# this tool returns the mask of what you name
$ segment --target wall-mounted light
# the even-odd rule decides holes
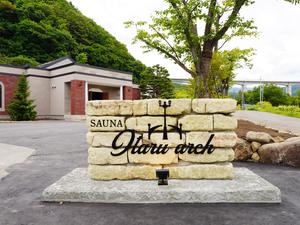
[[[54,86],[51,86],[52,89],[56,89],[56,86],[52,85]]]
[[[158,185],[168,185],[169,170],[167,169],[157,169],[156,172],[156,176],[158,179]]]

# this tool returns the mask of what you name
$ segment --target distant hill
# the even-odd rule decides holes
[[[87,64],[109,68],[122,70],[132,72],[137,80],[141,72],[145,69],[145,65],[133,57],[128,51],[125,45],[121,43],[114,37],[104,29],[92,20],[86,17],[70,3],[65,0],[0,0],[0,63],[8,63],[17,65],[24,64],[29,64],[34,65],[47,62],[68,55],[76,59],[78,55],[87,55]]]

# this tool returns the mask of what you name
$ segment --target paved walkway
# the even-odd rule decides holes
[[[33,149],[19,146],[11,145],[0,143],[0,180],[4,177],[8,175],[8,173],[6,171],[7,168],[15,164],[21,163],[25,161],[29,156],[33,154],[35,150]]]
[[[239,167],[246,167],[280,188],[282,193],[282,204],[151,204],[98,204],[66,203],[61,205],[56,203],[45,203],[41,201],[41,194],[44,189],[77,167],[87,167],[87,147],[85,135],[87,131],[85,122],[44,121],[44,122],[0,124],[0,142],[29,147],[37,150],[23,163],[14,165],[8,168],[9,175],[2,179],[0,183],[0,225],[52,225],[56,224],[67,225],[157,225],[265,225],[300,225],[300,170],[295,168],[249,163],[234,164]]]
[[[250,121],[263,126],[275,129],[280,131],[292,133],[296,135],[300,136],[300,119],[298,118],[289,117],[270,113],[264,112],[252,111],[248,111],[245,110],[241,111],[237,111],[234,115],[236,118]]]

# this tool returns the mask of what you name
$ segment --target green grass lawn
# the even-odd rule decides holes
[[[279,106],[275,107],[270,105],[264,104],[261,105],[261,107],[258,103],[257,105],[249,108],[246,110],[252,110],[264,112],[268,112],[276,114],[278,114],[291,117],[300,118],[300,107],[296,106]]]

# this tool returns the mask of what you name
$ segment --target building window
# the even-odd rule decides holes
[[[2,82],[0,82],[0,111],[4,111],[4,97],[5,99],[4,90],[4,86]]]

